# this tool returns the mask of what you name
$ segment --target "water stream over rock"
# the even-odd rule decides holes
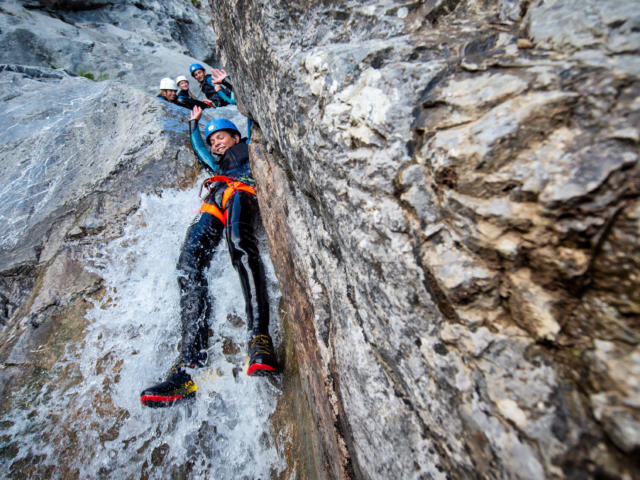
[[[123,235],[94,252],[95,270],[104,280],[105,294],[87,314],[82,340],[68,345],[63,359],[19,392],[20,406],[4,417],[0,431],[3,447],[1,470],[3,478],[208,478],[266,479],[285,468],[274,442],[269,420],[281,391],[277,379],[249,378],[241,371],[245,357],[246,327],[242,319],[244,305],[239,282],[224,247],[217,253],[208,274],[211,292],[215,299],[208,367],[193,372],[200,391],[194,402],[170,409],[148,410],[140,405],[139,392],[165,375],[177,355],[176,346],[179,340],[179,300],[175,269],[182,238],[194,211],[200,207],[196,188],[183,191],[167,190],[161,196],[143,195],[139,209],[129,220]],[[272,304],[277,306],[278,289],[268,256],[264,255]],[[271,322],[274,339],[279,343],[277,322]],[[274,306],[271,317],[278,318]]]

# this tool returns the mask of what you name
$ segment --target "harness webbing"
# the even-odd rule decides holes
[[[228,186],[223,195],[222,204],[226,211],[226,205],[232,196],[239,191],[244,191],[254,195],[258,195],[255,188],[238,181],[230,181],[232,182],[227,182]]]
[[[226,225],[227,213],[227,204],[234,194],[240,191],[248,192],[253,195],[257,195],[257,192],[255,188],[245,183],[229,177],[223,176],[214,176],[204,181],[202,186],[208,188],[212,183],[221,181],[227,183],[227,187],[224,192],[222,200],[222,205],[224,212],[222,211],[215,205],[204,202],[200,210],[213,215],[221,221],[223,225]]]
[[[226,210],[223,214],[220,210],[217,206],[213,204],[203,203],[200,210],[202,212],[209,213],[217,218],[221,221],[223,225],[226,225],[226,217],[227,219]]]

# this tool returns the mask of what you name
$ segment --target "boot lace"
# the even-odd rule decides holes
[[[273,351],[272,343],[270,337],[264,334],[259,334],[254,337],[251,341],[250,346],[252,355],[265,354],[272,355]]]

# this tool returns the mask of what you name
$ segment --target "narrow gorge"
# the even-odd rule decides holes
[[[640,11],[632,0],[246,1],[7,0],[0,7],[0,77],[4,81],[0,120],[0,376],[0,472],[3,478],[426,479],[634,479],[640,477],[640,161]],[[179,337],[175,264],[182,237],[198,205],[198,187],[205,177],[188,143],[188,111],[156,100],[160,78],[185,74],[195,61],[230,71],[238,104],[206,115],[252,121],[250,152],[263,220],[274,338],[285,372],[272,380],[246,378],[239,371],[244,356],[242,299],[224,250],[208,272],[214,291],[225,299],[214,314],[209,365],[198,379],[201,391],[194,406],[150,413],[139,404],[139,390],[171,364]]]

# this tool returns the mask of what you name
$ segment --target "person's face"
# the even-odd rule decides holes
[[[189,88],[189,84],[187,80],[183,80],[178,83],[178,87],[183,90],[188,90]]]
[[[205,73],[204,70],[200,69],[199,69],[193,72],[194,79],[195,78],[198,82],[202,82],[203,81],[205,77]]]
[[[239,143],[240,139],[238,135],[231,134],[230,132],[221,130],[221,131],[216,132],[209,137],[209,140],[213,150],[216,154],[221,155],[227,150],[231,147]]]
[[[177,92],[174,90],[162,90],[162,94],[166,99],[170,101],[174,101],[177,97]]]

